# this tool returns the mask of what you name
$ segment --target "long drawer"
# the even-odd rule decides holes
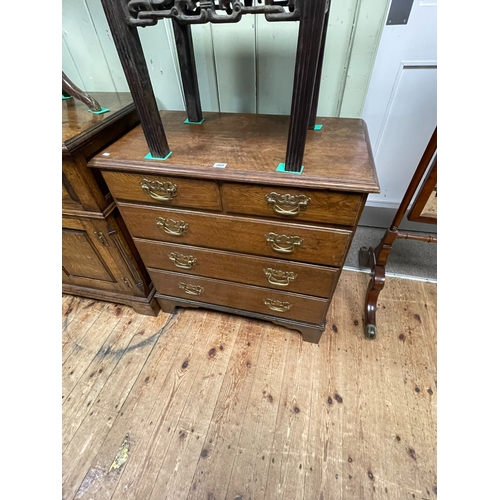
[[[223,183],[221,189],[224,209],[229,213],[254,215],[268,217],[277,217],[281,219],[327,223],[350,226],[355,225],[359,212],[362,207],[363,196],[361,194],[321,190],[291,188],[235,183]]]
[[[147,202],[161,206],[184,207],[212,210],[221,210],[220,196],[217,183],[213,181],[180,178],[167,176],[147,175],[109,171],[102,171],[103,175],[114,199],[117,200]]]
[[[322,299],[246,285],[170,272],[150,269],[149,273],[154,283],[158,293],[170,296],[192,299],[201,302],[218,305],[311,323],[318,324],[322,323],[329,304],[328,300]]]
[[[170,209],[163,209],[124,204],[119,204],[120,211],[132,236],[136,237],[231,251],[242,253],[280,258],[337,267],[341,267],[352,235],[352,231],[330,228],[326,228],[303,224],[299,225],[277,221],[213,214],[208,214]]]
[[[190,246],[136,239],[135,243],[147,267],[170,271],[183,272],[187,274],[206,277],[247,284],[320,297],[329,298],[337,282],[339,274],[339,269],[268,258],[252,256]]]

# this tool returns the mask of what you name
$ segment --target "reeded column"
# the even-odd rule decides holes
[[[324,22],[328,0],[305,0],[302,4],[298,39],[291,112],[285,166],[286,171],[300,172],[305,148],[306,139],[314,95],[315,84],[323,37]]]
[[[129,87],[133,99],[136,105],[146,140],[152,157],[157,158],[165,158],[170,152],[165,132],[161,120],[139,37],[136,27],[127,25],[126,3],[120,0],[101,0],[102,4]]]
[[[191,26],[187,24],[180,24],[176,19],[172,19],[172,23],[176,44],[186,106],[187,115],[190,122],[201,122],[203,118],[202,113],[194,53],[191,30]]]

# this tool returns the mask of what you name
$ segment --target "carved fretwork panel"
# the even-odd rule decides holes
[[[235,23],[241,20],[242,16],[246,14],[264,14],[267,21],[293,21],[300,20],[301,5],[304,0],[200,0],[129,0],[127,4],[129,16],[128,23],[133,26],[148,26],[155,25],[159,19],[170,18],[176,18],[180,23],[189,24],[218,23]]]

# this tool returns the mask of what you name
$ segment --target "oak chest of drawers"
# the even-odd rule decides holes
[[[159,305],[154,297],[155,290],[113,199],[100,173],[87,167],[87,162],[94,155],[137,125],[139,120],[135,105],[129,93],[117,93],[105,92],[91,95],[109,112],[98,115],[91,113],[84,103],[74,98],[62,101],[62,289],[64,293],[128,305],[141,314],[156,315],[159,311]]]
[[[148,149],[141,127],[136,128],[94,158],[89,164],[92,168],[100,169],[154,284],[157,298],[163,310],[171,312],[177,307],[204,307],[266,320],[300,331],[305,341],[318,342],[325,327],[325,317],[368,194],[379,192],[379,187],[365,124],[359,119],[318,118],[323,129],[309,132],[302,174],[275,171],[284,157],[288,120],[285,116],[207,113],[202,125],[184,124],[184,113],[162,111],[161,117],[173,154],[165,161],[144,159]]]

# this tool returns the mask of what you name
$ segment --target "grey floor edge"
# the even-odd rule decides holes
[[[437,244],[411,240],[397,239],[394,243],[391,250],[386,267],[386,275],[412,279],[437,282]],[[358,226],[354,235],[350,250],[348,254],[343,269],[350,270],[369,271],[369,269],[359,264],[359,250],[363,247],[371,247],[375,248],[380,242],[385,232],[385,229],[365,226]]]

